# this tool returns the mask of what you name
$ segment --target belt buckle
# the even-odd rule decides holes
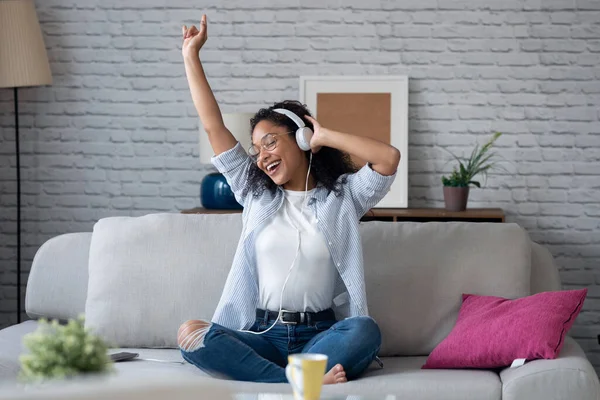
[[[280,318],[281,323],[285,325],[297,325],[297,322],[295,321],[284,321],[283,318],[283,313],[296,313],[296,312],[285,310],[281,310],[281,314],[282,318]]]

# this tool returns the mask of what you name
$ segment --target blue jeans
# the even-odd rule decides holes
[[[317,322],[312,325],[286,325],[278,323],[269,331],[261,335],[245,332],[235,331],[213,323],[205,334],[202,348],[192,351],[180,350],[184,359],[211,375],[234,380],[272,383],[287,382],[285,371],[288,355],[298,353],[320,353],[328,356],[327,371],[339,363],[344,367],[348,381],[355,379],[365,371],[377,355],[381,345],[381,335],[378,325],[369,317],[353,317],[338,322],[334,320]],[[254,332],[266,331],[274,321],[266,321],[262,318],[258,318],[250,330]]]

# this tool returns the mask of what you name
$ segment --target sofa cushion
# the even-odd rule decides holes
[[[180,325],[188,319],[211,319],[219,299],[228,272],[230,268],[241,230],[241,215],[208,215],[152,214],[141,217],[117,217],[102,219],[95,224],[90,248],[88,294],[85,308],[86,326],[93,329],[116,347],[177,347],[177,332]]]
[[[449,334],[457,319],[463,293],[470,293],[515,298],[528,295],[530,290],[530,273],[531,245],[527,234],[516,224],[441,222],[420,223],[404,222],[370,222],[361,224],[369,311],[382,330],[381,356],[402,355],[427,355]]]
[[[586,288],[578,290],[571,290],[541,293],[513,300],[492,296],[463,295],[463,303],[460,309],[457,323],[450,334],[431,353],[424,368],[499,368],[509,366],[516,359],[555,359],[562,347],[565,336],[575,321],[583,305],[587,292]]]
[[[484,400],[501,399],[502,385],[497,373],[489,371],[461,370],[420,370],[421,365],[425,362],[425,357],[382,357],[384,368],[380,368],[374,363],[361,378],[343,385],[331,385],[333,390],[324,392],[338,394],[351,393],[366,396],[389,394],[395,395],[397,399],[442,400]],[[355,387],[342,387],[353,383]]]

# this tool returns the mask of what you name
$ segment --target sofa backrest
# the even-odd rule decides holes
[[[362,232],[368,299],[370,313],[378,323],[383,335],[381,355],[427,355],[448,335],[455,323],[464,293],[516,298],[528,295],[530,291],[530,274],[531,246],[527,234],[516,224],[436,222],[423,224],[414,222],[406,223],[373,222],[362,226]]]
[[[530,290],[531,294],[541,293],[547,291],[558,291],[562,289],[562,284],[558,268],[555,263],[553,256],[547,248],[537,243],[532,242],[531,275],[531,286]]]
[[[395,355],[426,355],[445,337],[454,325],[459,307],[462,293],[494,295],[512,298],[528,295],[533,287],[537,291],[560,289],[560,282],[549,252],[537,245],[533,246],[526,233],[517,224],[455,223],[366,222],[361,224],[365,263],[365,274],[370,314],[379,322],[383,335],[382,356]],[[27,287],[26,308],[28,315],[33,318],[43,317],[64,319],[76,317],[84,312],[87,293],[88,275],[87,270],[91,232],[57,236],[42,245],[35,256]],[[213,282],[216,288],[223,288],[225,273],[214,273],[215,269],[225,272],[229,269],[233,255],[207,254],[208,263],[197,260],[198,277],[209,275],[216,276],[219,282]],[[237,242],[240,234],[239,223],[231,224],[233,215],[194,215],[199,232],[209,220],[212,226],[222,220],[235,228],[221,230],[209,240]],[[177,288],[172,288],[174,301],[181,301],[181,307],[186,307],[188,300],[176,296]],[[220,290],[211,291],[208,303],[216,304]],[[203,246],[203,251],[212,252],[212,246]],[[203,270],[211,269],[213,274],[202,274]],[[211,314],[199,316],[196,318],[210,318]],[[215,253],[223,246],[215,246]],[[138,240],[145,240],[141,233]],[[531,268],[532,261],[537,265]]]

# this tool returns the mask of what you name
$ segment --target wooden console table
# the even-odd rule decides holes
[[[360,221],[388,221],[392,222],[403,221],[428,222],[435,221],[452,221],[475,222],[494,222],[501,223],[505,222],[505,216],[503,210],[499,208],[474,208],[459,212],[454,212],[448,211],[442,208],[374,208],[367,212]],[[242,210],[219,210],[199,208],[180,211],[185,214],[219,214],[240,213]]]

